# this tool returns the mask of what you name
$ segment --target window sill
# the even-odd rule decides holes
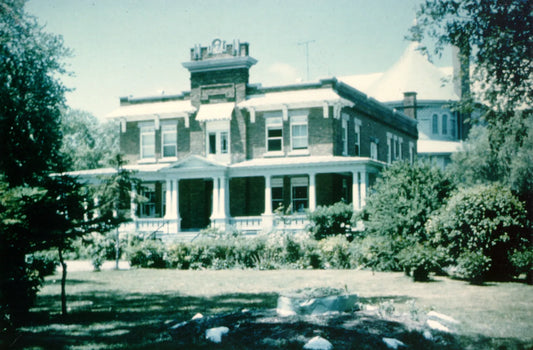
[[[303,149],[305,150],[293,150],[287,154],[289,155],[287,156],[309,156],[310,154],[309,150],[307,149]]]
[[[145,159],[140,159],[138,162],[138,164],[151,164],[156,163],[156,159],[154,158],[143,158]]]

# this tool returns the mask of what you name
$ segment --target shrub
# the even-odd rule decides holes
[[[308,212],[307,216],[310,222],[309,231],[316,240],[320,240],[327,237],[351,232],[351,223],[353,215],[353,208],[351,204],[347,204],[343,202],[339,202],[329,206],[318,206],[314,212]]]
[[[489,270],[491,265],[491,261],[490,257],[485,256],[482,252],[478,251],[466,251],[461,253],[457,260],[457,274],[461,277],[467,279],[470,283],[475,284],[482,284],[484,280],[485,275]]]
[[[526,274],[526,282],[529,284],[533,284],[533,250],[529,249],[521,250],[515,250],[510,256],[510,260],[516,270],[517,274]]]
[[[349,268],[351,264],[350,254],[350,250],[349,248],[350,244],[347,239],[343,236],[337,236],[333,237],[329,237],[319,241],[318,245],[322,254],[323,259],[325,267],[336,268]]]
[[[115,259],[116,249],[115,244],[116,246],[115,238],[113,233],[102,234],[97,232],[93,232],[85,238],[86,244],[86,251],[90,258],[95,271],[99,271],[104,261],[107,260]]]
[[[399,244],[395,242],[390,238],[378,235],[370,235],[363,238],[359,238],[353,241],[350,248],[351,254],[351,266],[361,266],[368,267],[374,270],[383,271],[401,271],[401,265],[398,258],[399,253],[398,248]]]
[[[429,273],[440,266],[439,262],[440,258],[437,250],[427,245],[418,244],[414,244],[403,249],[398,256],[399,262],[407,273],[412,272],[413,281],[422,282],[429,280]]]
[[[506,279],[516,274],[516,270],[510,259],[511,254],[516,250],[525,251],[529,249],[529,239],[525,226],[525,212],[524,205],[511,192],[509,188],[498,185],[479,185],[471,188],[461,189],[452,197],[444,208],[437,213],[428,221],[427,228],[428,234],[434,237],[436,243],[446,248],[447,252],[452,259],[457,259],[463,255],[463,269],[472,268],[476,271],[463,271],[464,275],[478,277],[477,273],[487,267],[487,261],[491,262],[490,267],[483,274],[483,278],[499,279]],[[466,254],[474,253],[483,255],[486,259]]]
[[[134,243],[133,245],[129,247],[127,256],[131,266],[135,267],[150,268],[166,268],[166,249],[164,243],[158,240],[146,240],[138,243]]]
[[[39,251],[27,256],[26,260],[28,264],[28,269],[36,271],[38,275],[41,279],[47,276],[54,274],[56,269],[59,265],[59,259],[57,251],[48,250],[46,251]]]

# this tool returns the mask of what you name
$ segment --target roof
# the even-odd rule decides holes
[[[406,49],[400,59],[389,69],[383,73],[377,73],[371,74],[346,76],[338,79],[349,85],[364,92],[368,95],[382,102],[389,102],[403,100],[403,92],[417,92],[417,100],[460,100],[455,92],[452,79],[452,69],[449,67],[443,68],[439,68],[432,64],[424,54],[419,49],[420,44],[416,42],[412,42]]]
[[[461,151],[462,147],[462,142],[446,141],[424,140],[418,140],[417,145],[417,153],[422,154],[448,154],[455,153]]]
[[[132,119],[150,117],[157,115],[161,118],[181,116],[183,117],[195,112],[196,110],[189,100],[181,100],[177,101],[155,102],[142,103],[138,103],[121,106],[117,109],[107,115],[107,118],[117,118],[124,117],[128,119]]]
[[[232,112],[235,107],[235,103],[217,103],[213,104],[209,104],[201,105],[199,110],[196,116],[196,120],[200,122],[218,120],[231,120]]]
[[[258,110],[280,109],[284,106],[294,109],[295,108],[305,108],[315,106],[322,106],[325,102],[332,104],[339,102],[344,102],[348,104],[352,104],[351,102],[341,97],[331,88],[323,88],[319,89],[309,89],[275,92],[269,92],[248,96],[247,100],[237,104],[241,108],[254,108]]]

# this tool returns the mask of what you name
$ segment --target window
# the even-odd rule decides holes
[[[413,142],[409,142],[409,161],[412,165],[414,162],[414,144]]]
[[[360,134],[361,122],[357,120],[356,119],[355,126],[355,132],[354,136],[355,140],[354,145],[354,155],[356,156],[360,156]]]
[[[283,178],[273,178],[271,181],[271,185],[272,209],[275,210],[283,206],[284,202],[283,197]]]
[[[378,160],[378,146],[377,142],[373,141],[371,141],[370,146],[370,158],[374,160]]]
[[[214,132],[212,132],[208,134],[209,144],[209,154],[216,154],[216,148],[217,150],[216,143],[216,133]]]
[[[432,133],[436,135],[437,134],[439,133],[438,119],[438,115],[437,114],[433,114],[432,119]]]
[[[291,142],[292,150],[304,150],[308,149],[308,128],[307,115],[300,115],[296,116],[291,116]]]
[[[445,135],[448,133],[448,117],[445,113],[443,116],[442,114],[442,126],[441,131],[442,129],[442,134]]]
[[[267,152],[279,152],[283,150],[283,126],[281,117],[271,117],[266,119],[266,124]]]
[[[148,184],[143,186],[141,191],[144,198],[145,196],[146,201],[142,203],[140,207],[141,211],[141,217],[156,217],[156,195],[155,184]]]
[[[292,206],[292,211],[294,212],[303,213],[308,206],[308,181],[307,177],[297,177],[291,179],[291,184]]]
[[[140,129],[140,159],[146,159],[155,158],[155,132],[154,125],[143,125]]]
[[[397,152],[398,154],[397,159],[402,159],[403,155],[402,149],[403,147],[403,138],[399,137],[401,138],[398,138],[398,143]]]
[[[387,162],[390,163],[391,163],[393,159],[392,146],[392,141],[393,143],[392,137],[393,137],[391,133],[387,133]]]
[[[348,156],[348,123],[347,116],[343,114],[342,125],[341,135],[342,149],[342,155],[346,156],[347,154]]]
[[[229,161],[230,145],[230,136],[229,127],[230,129],[229,121],[224,120],[222,121],[210,121],[206,122],[206,152],[209,157],[215,158],[219,161]]]
[[[161,132],[162,142],[162,157],[165,158],[173,157],[177,157],[177,126],[174,124],[164,124],[160,127],[162,128]]]
[[[456,117],[455,115],[451,115],[450,118],[450,135],[454,138],[456,138],[457,137],[456,132],[456,124],[457,122]]]
[[[229,133],[227,132],[220,132],[220,153],[223,154],[227,154],[229,149]]]

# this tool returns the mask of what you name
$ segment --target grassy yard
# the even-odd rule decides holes
[[[203,271],[159,270],[139,269],[123,271],[79,272],[69,273],[67,288],[70,315],[63,320],[60,316],[60,278],[58,274],[49,277],[39,295],[32,325],[23,329],[15,345],[19,348],[61,348],[84,349],[109,348],[178,348],[166,331],[174,323],[189,319],[198,312],[207,315],[235,312],[244,308],[275,309],[278,293],[304,287],[326,287],[345,288],[358,295],[364,305],[379,305],[384,302],[393,302],[397,311],[407,310],[414,302],[418,311],[426,313],[432,309],[461,321],[454,331],[461,348],[527,349],[533,345],[533,287],[518,283],[491,283],[484,286],[473,286],[461,281],[438,277],[428,283],[415,283],[400,273],[373,273],[369,271],[334,270],[292,270],[270,271],[241,270]]]

